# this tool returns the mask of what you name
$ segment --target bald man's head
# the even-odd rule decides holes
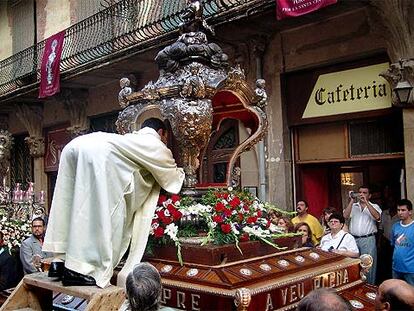
[[[319,288],[312,291],[300,301],[297,307],[296,311],[349,311],[351,310],[347,303],[331,288]]]
[[[392,311],[401,310],[414,310],[414,288],[403,280],[393,279],[389,279],[380,284],[377,295],[375,303],[375,307],[377,311],[384,310],[394,310]]]

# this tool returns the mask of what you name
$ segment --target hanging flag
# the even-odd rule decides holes
[[[329,5],[337,3],[337,0],[276,0],[277,12],[277,19],[280,20],[284,18],[290,17],[294,17],[306,14],[312,12]]]
[[[54,95],[60,91],[60,62],[64,39],[65,31],[62,31],[50,37],[46,40],[45,45],[41,66],[40,84],[39,91],[39,98],[42,98]]]

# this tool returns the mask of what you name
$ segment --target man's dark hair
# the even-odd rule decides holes
[[[336,212],[334,212],[329,218],[329,222],[331,219],[335,219],[339,220],[340,223],[343,224],[345,223],[345,219],[342,213]]]
[[[149,127],[157,131],[160,129],[161,129],[164,131],[167,129],[165,123],[161,120],[157,118],[148,118],[150,119],[146,119],[142,124],[141,128],[148,127]]]
[[[162,288],[160,275],[156,268],[149,263],[143,262],[136,265],[131,273],[127,276],[126,283],[126,292],[130,308],[131,311],[156,311],[159,307],[159,302],[161,295],[161,288]]]
[[[405,206],[403,205],[407,206],[407,209],[411,211],[413,207],[412,202],[410,200],[406,199],[402,199],[398,201],[397,206]]]
[[[404,301],[401,300],[398,294],[398,288],[390,288],[388,291],[383,293],[382,302],[387,302],[389,303],[391,308],[390,310],[399,311],[412,310],[412,306]]]
[[[42,221],[44,227],[45,225],[45,220],[41,217],[37,217],[33,219],[31,223],[33,225],[34,222],[37,221]]]
[[[367,185],[360,185],[358,189],[358,190],[362,188],[367,189],[368,189],[368,193],[371,193],[371,190],[369,186]]]
[[[300,301],[297,307],[296,311],[351,311],[351,309],[344,299],[337,294],[333,289],[319,288],[312,291]]]
[[[300,199],[296,201],[298,202],[296,203],[303,202],[304,202],[306,208],[307,207],[308,209],[309,205],[308,202],[306,200]]]

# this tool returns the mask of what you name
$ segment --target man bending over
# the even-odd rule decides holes
[[[165,124],[160,119],[150,118],[143,123],[141,130],[124,135],[99,132],[81,136],[71,141],[62,152],[49,221],[44,243],[43,250],[55,253],[55,257],[65,260],[62,278],[63,285],[96,285],[102,287],[108,286],[114,270],[130,244],[130,252],[124,267],[118,275],[117,285],[123,286],[127,275],[141,259],[146,245],[154,212],[161,187],[172,193],[179,193],[184,179],[184,171],[178,168],[170,150],[166,146],[167,133]],[[60,272],[52,265],[48,275],[59,277]]]

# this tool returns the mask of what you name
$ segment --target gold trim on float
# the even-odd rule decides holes
[[[350,288],[361,284],[364,283],[363,281],[359,280],[353,282],[343,286],[335,288],[333,288],[336,292],[340,292],[346,290]],[[292,310],[297,307],[300,302],[299,300],[298,302],[296,302],[287,306],[278,309],[272,310],[275,311],[287,311]]]
[[[295,272],[294,274],[282,276],[280,280],[273,284],[268,284],[273,281],[263,281],[259,283],[241,287],[247,287],[250,291],[252,296],[273,290],[286,285],[303,281],[317,276],[323,274],[341,269],[344,269],[359,264],[360,260],[359,259],[346,258],[342,259],[340,264],[332,265],[332,263],[327,263],[322,266],[307,273],[305,271]],[[218,294],[221,296],[233,296],[239,288],[234,289],[216,288],[210,286],[199,284],[193,287],[191,283],[184,283],[184,281],[176,281],[168,278],[162,277],[162,283],[166,285],[172,286],[183,289],[199,291],[212,294]],[[354,284],[356,280],[348,285]],[[358,280],[359,283],[364,281]],[[293,275],[297,277],[292,277]]]
[[[260,294],[261,293],[282,287],[289,284],[293,283],[297,283],[305,280],[310,279],[321,274],[324,274],[329,272],[333,272],[340,269],[343,269],[354,266],[355,264],[359,264],[359,260],[351,259],[351,262],[346,263],[351,258],[345,258],[341,261],[345,263],[341,264],[338,264],[334,266],[330,263],[324,264],[321,268],[317,268],[308,273],[305,271],[295,272],[294,274],[283,276],[279,279],[283,280],[270,285],[266,286],[266,284],[272,281],[265,281],[255,284],[254,283],[254,287],[261,287],[258,289],[250,288],[252,295]],[[300,277],[292,277],[292,275],[297,275],[300,274]]]
[[[246,264],[251,262],[252,261],[262,260],[265,259],[278,256],[278,255],[283,256],[288,255],[292,253],[304,251],[309,250],[309,248],[307,247],[301,247],[303,248],[299,248],[291,250],[283,251],[283,255],[282,253],[275,253],[247,259],[243,259],[238,261],[234,261],[234,262],[217,265],[206,265],[193,263],[189,263],[184,266],[189,267],[201,267],[209,269],[214,268],[224,268],[233,266],[239,264]],[[150,258],[150,261],[156,261],[160,263],[172,263],[176,265],[177,265],[177,261],[160,259],[154,258]]]

